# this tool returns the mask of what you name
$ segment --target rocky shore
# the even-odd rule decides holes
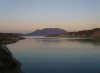
[[[6,46],[8,44],[15,43],[19,40],[25,39],[24,38],[19,36],[15,34],[12,34],[0,33],[0,73],[23,73],[23,71],[21,69],[21,64],[17,59],[16,61],[16,57],[15,59],[12,54]]]
[[[7,33],[0,33],[0,44],[5,44],[16,43],[17,41],[25,39],[26,38],[21,37],[17,34]]]

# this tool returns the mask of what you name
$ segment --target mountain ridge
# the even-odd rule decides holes
[[[38,29],[33,32],[26,34],[26,35],[39,36],[44,36],[57,34],[58,35],[63,33],[67,33],[67,31],[63,29],[59,28],[43,28],[45,29],[40,29],[42,30]]]
[[[48,35],[48,37],[62,37],[75,38],[99,38],[100,40],[100,28],[93,28],[95,29],[87,30],[83,30],[75,32],[68,32],[63,34],[57,35]]]

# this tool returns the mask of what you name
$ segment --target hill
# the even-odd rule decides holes
[[[62,37],[75,38],[100,38],[100,28],[96,28],[94,29],[89,30],[85,30],[74,32],[68,32],[63,34],[55,35],[57,34],[52,35],[48,35],[48,37]]]
[[[26,34],[26,35],[39,36],[44,36],[57,34],[57,35],[65,33],[66,33],[68,32],[63,29],[57,28],[46,28],[39,30],[34,30],[36,31]]]

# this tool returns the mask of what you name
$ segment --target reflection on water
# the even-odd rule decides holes
[[[52,43],[60,43],[66,41],[66,40],[58,38],[38,38],[33,40],[36,40],[34,41],[41,42],[46,42],[49,43],[47,42]]]
[[[95,40],[87,39],[74,39],[58,38],[53,38],[37,37],[31,37],[24,40],[20,41],[17,43],[8,45],[8,46],[15,56],[22,62],[23,66],[23,70],[27,73],[100,73],[100,42]]]
[[[67,39],[68,41],[72,41],[75,42],[73,41],[77,42],[75,41],[82,43],[91,44],[96,46],[100,46],[100,39]]]

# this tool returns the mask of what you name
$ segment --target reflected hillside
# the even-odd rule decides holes
[[[75,41],[86,44],[91,44],[96,46],[100,46],[100,39],[67,39],[68,41],[77,42]]]
[[[62,38],[35,38],[34,40],[39,42],[43,42],[56,43],[60,43],[64,41],[67,41]]]
[[[40,38],[34,38],[34,41],[38,42],[42,42],[45,43],[43,42],[52,43],[60,43],[68,41],[71,42],[77,42],[87,44],[91,44],[96,46],[100,46],[100,39],[92,39],[86,38],[88,39],[84,38],[70,38],[56,37],[42,37]]]

